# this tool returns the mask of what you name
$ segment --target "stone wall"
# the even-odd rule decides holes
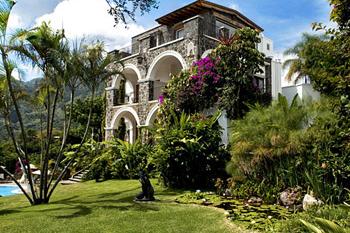
[[[122,59],[124,65],[131,64],[137,68],[141,76],[138,81],[139,85],[139,103],[130,105],[113,106],[113,78],[108,81],[109,88],[106,89],[107,93],[106,126],[106,139],[110,139],[113,126],[111,124],[113,119],[118,111],[119,110],[126,107],[132,107],[137,113],[140,120],[140,124],[138,127],[146,125],[146,120],[152,108],[157,105],[157,101],[149,101],[150,84],[151,80],[147,80],[147,76],[150,72],[150,65],[163,53],[174,51],[181,55],[188,68],[195,61],[199,59],[205,51],[215,48],[218,44],[218,40],[216,38],[216,25],[215,27],[216,17],[211,13],[209,12],[202,15],[183,21],[184,37],[179,39],[175,40],[175,28],[163,25],[156,27],[132,38],[132,49],[133,55]],[[150,37],[158,33],[162,33],[164,41],[164,43],[156,47],[150,48]],[[271,85],[271,69],[269,69],[266,74],[269,76],[268,85]],[[270,87],[267,89],[271,91]]]
[[[150,80],[147,80],[147,75],[150,71],[149,69],[151,65],[160,54],[169,51],[174,51],[180,54],[185,61],[188,67],[202,54],[198,46],[201,40],[199,36],[200,27],[203,26],[199,24],[200,16],[184,22],[184,29],[185,35],[182,39],[174,40],[174,30],[166,26],[161,26],[148,31],[145,33],[137,36],[132,39],[134,48],[136,43],[140,49],[139,53],[130,56],[122,59],[124,65],[130,64],[135,65],[140,72],[141,78],[139,81],[139,103],[131,105],[138,114],[141,126],[146,124],[146,120],[150,111],[157,103],[154,101],[149,102],[149,92]],[[111,124],[114,117],[118,110],[130,105],[113,106],[113,78],[108,81],[109,88],[106,89],[107,93],[106,126],[107,130],[114,127]],[[150,49],[150,36],[160,31],[163,33],[165,43],[159,46]],[[111,133],[105,133],[109,135],[107,138],[111,137]]]

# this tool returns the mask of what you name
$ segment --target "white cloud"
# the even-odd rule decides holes
[[[33,66],[29,64],[19,64],[19,70],[16,70],[16,73],[13,75],[16,77],[15,75],[17,75],[18,79],[22,80],[23,81],[28,81],[37,78],[41,78],[43,77],[43,73],[42,72],[39,68],[35,67],[31,67]]]
[[[234,9],[240,12],[241,12],[241,10],[238,4],[234,3],[233,2],[230,6],[230,8]]]
[[[49,22],[52,27],[56,29],[60,29],[64,28],[67,37],[73,39],[80,38],[84,36],[95,39],[99,39],[105,41],[108,49],[120,48],[131,43],[131,37],[144,31],[143,27],[134,23],[129,23],[127,28],[123,25],[118,25],[114,28],[114,20],[112,16],[107,13],[108,7],[107,2],[100,0],[64,0],[57,5],[53,12],[43,15],[35,20],[36,25],[37,25],[44,21]]]
[[[8,28],[11,30],[21,28],[25,25],[24,24],[23,19],[19,15],[12,12],[10,15],[8,23]]]

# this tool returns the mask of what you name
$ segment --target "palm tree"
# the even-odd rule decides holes
[[[288,69],[288,72],[285,78],[289,83],[292,79],[295,74],[296,76],[294,81],[295,83],[302,78],[307,76],[307,75],[304,68],[304,64],[303,53],[305,48],[312,43],[315,43],[326,39],[328,38],[324,35],[312,35],[307,33],[303,33],[301,41],[297,43],[292,47],[286,50],[284,53],[285,56],[294,56],[294,58],[287,59],[283,64],[283,69]]]
[[[59,101],[63,102],[63,95],[67,89],[70,93],[70,106],[74,105],[75,89],[82,83],[88,87],[91,92],[92,102],[99,87],[109,76],[120,74],[119,70],[115,68],[111,69],[109,66],[121,64],[118,57],[105,53],[103,43],[98,42],[89,47],[82,42],[75,44],[72,49],[62,30],[54,31],[46,22],[30,30],[18,30],[10,37],[7,33],[7,22],[14,2],[10,0],[3,0],[0,4],[0,52],[2,67],[0,67],[0,110],[5,119],[6,127],[21,161],[25,164],[24,171],[28,178],[31,196],[23,188],[6,168],[0,166],[0,168],[13,179],[23,192],[31,204],[48,203],[53,192],[68,169],[73,164],[71,159],[64,167],[53,185],[54,175],[61,163],[72,119],[72,114],[67,112],[64,124],[64,129],[61,146],[56,158],[56,164],[53,172],[49,175],[49,159],[53,152],[51,148],[53,135],[53,126]],[[29,62],[41,69],[44,75],[40,88],[32,100],[46,118],[46,131],[44,137],[42,128],[42,144],[40,171],[41,171],[39,191],[35,191],[33,179],[30,168],[29,154],[27,150],[27,139],[19,104],[20,92],[11,74],[16,66],[8,57],[13,53],[17,54],[23,61]],[[14,109],[17,115],[20,128],[20,140],[15,133],[13,125],[8,119],[9,113]],[[75,152],[79,151],[87,137],[91,118],[93,103],[89,110],[89,116],[84,136]],[[45,122],[42,116],[41,125]]]
[[[118,75],[122,75],[121,70],[117,68],[123,67],[123,63],[119,59],[119,57],[109,53],[106,53],[103,42],[98,41],[93,44],[81,46],[83,50],[81,59],[75,59],[75,66],[79,68],[80,72],[76,75],[80,75],[80,79],[83,85],[84,85],[90,90],[91,94],[91,103],[89,111],[88,119],[86,125],[84,134],[80,144],[76,149],[75,154],[80,150],[87,137],[89,130],[93,108],[95,95],[100,86],[105,83],[106,80],[112,76]],[[62,171],[59,176],[56,180],[51,190],[48,195],[49,199],[59,182],[65,174],[67,170],[72,164],[74,161],[73,157],[67,164]]]
[[[27,175],[32,196],[31,198],[19,183],[16,181],[12,174],[8,172],[5,168],[0,166],[4,172],[10,176],[23,192],[31,204],[33,204],[36,197],[34,189],[34,185],[31,174],[29,163],[24,163],[24,160],[29,161],[27,150],[27,138],[21,113],[19,103],[18,105],[15,87],[13,83],[13,79],[12,74],[15,68],[16,68],[16,64],[10,59],[10,55],[13,50],[13,43],[8,32],[8,23],[10,15],[12,9],[16,2],[12,0],[2,0],[0,3],[0,42],[1,70],[1,75],[6,81],[6,87],[11,101],[11,105],[3,105],[8,107],[13,106],[17,116],[20,128],[20,132],[21,142],[15,139],[15,134],[12,127],[8,127],[9,133],[14,145],[16,151],[21,161],[24,166],[24,170],[23,172]]]
[[[64,106],[64,110],[65,116],[63,124],[63,133],[61,146],[56,159],[54,168],[51,174],[55,174],[61,162],[63,157],[63,153],[66,143],[69,131],[70,131],[72,121],[73,109],[72,107],[75,101],[75,92],[77,88],[81,85],[81,78],[83,75],[82,62],[84,58],[83,56],[84,52],[83,48],[84,46],[84,39],[79,41],[77,40],[73,43],[73,47],[66,53],[64,57],[65,63],[65,69],[62,70],[62,76],[65,84],[63,85],[69,90],[70,94],[69,107]],[[54,175],[52,175],[48,185],[50,187],[53,181]],[[66,110],[69,109],[69,112]]]
[[[42,88],[46,91],[44,101],[44,105],[46,109],[46,135],[43,145],[44,151],[41,152],[42,157],[40,182],[39,197],[34,200],[35,204],[39,204],[43,202],[48,202],[47,197],[49,186],[47,185],[49,176],[49,157],[51,149],[53,127],[59,98],[63,95],[64,87],[64,78],[66,67],[65,57],[69,50],[68,44],[65,40],[64,32],[61,30],[57,31],[53,31],[48,24],[44,22],[40,26],[30,30],[23,30],[18,32],[16,36],[17,41],[20,39],[15,49],[18,55],[25,60],[29,60],[34,65],[41,69],[44,75],[42,82]],[[52,94],[52,89],[54,93]]]

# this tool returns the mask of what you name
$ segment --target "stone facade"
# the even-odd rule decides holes
[[[216,47],[218,43],[218,34],[217,21],[220,16],[217,12],[209,11],[194,16],[172,25],[160,25],[132,38],[131,54],[127,54],[122,60],[124,64],[125,76],[113,77],[108,81],[107,96],[106,127],[106,140],[112,139],[113,134],[113,130],[117,129],[120,119],[128,119],[130,133],[129,137],[134,137],[129,141],[133,142],[138,135],[141,135],[140,128],[151,125],[157,110],[158,103],[157,98],[151,98],[160,92],[155,89],[155,83],[163,86],[166,81],[166,75],[177,73],[181,70],[186,69],[195,61],[201,58],[205,52]],[[130,102],[126,103],[115,103],[115,90],[119,88],[118,81],[124,78],[127,80],[129,78],[135,80],[130,84],[133,88],[134,101],[137,98],[137,103]],[[245,26],[239,20],[226,24],[233,30],[236,28]],[[266,85],[271,85],[271,71],[265,72],[266,77]],[[272,60],[267,60],[267,68]],[[222,17],[226,17],[225,13],[222,13]],[[270,86],[265,89],[271,91]],[[122,67],[113,67],[119,69]]]

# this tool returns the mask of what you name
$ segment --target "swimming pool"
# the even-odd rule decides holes
[[[8,196],[20,193],[20,191],[18,187],[13,185],[0,185],[0,196]]]

